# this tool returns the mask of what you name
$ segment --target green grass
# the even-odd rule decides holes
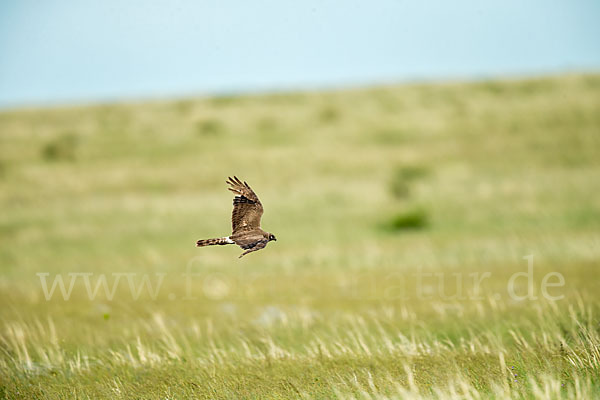
[[[509,81],[409,85],[317,93],[296,93],[0,112],[0,398],[508,398],[600,398],[600,195],[600,75],[588,74]],[[238,260],[241,249],[231,246],[195,249],[195,240],[229,234],[231,201],[224,179],[235,174],[251,183],[265,205],[263,227],[279,238],[264,250]],[[508,285],[514,273],[527,272],[529,254],[534,256],[531,285],[535,299],[512,299]],[[49,286],[60,273],[68,289],[72,273],[77,273],[69,299],[64,301],[59,288],[47,302],[38,273],[46,273]],[[563,275],[564,286],[546,288],[551,299],[541,292],[545,277],[552,272]],[[103,275],[108,282],[108,295],[100,285],[94,299],[88,297],[85,278],[93,290]],[[520,297],[528,293],[528,279],[519,277],[515,290]],[[135,296],[146,273],[152,286]]]

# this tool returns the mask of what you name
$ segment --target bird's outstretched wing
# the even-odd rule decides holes
[[[247,183],[240,181],[235,175],[232,180],[231,176],[227,182],[231,187],[227,188],[236,194],[233,200],[232,225],[232,234],[244,231],[248,231],[256,229],[260,227],[260,220],[263,213],[263,207],[257,196]]]

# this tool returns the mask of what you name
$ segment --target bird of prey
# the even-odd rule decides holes
[[[240,258],[249,253],[255,251],[265,248],[269,241],[276,241],[276,237],[272,234],[261,229],[260,226],[260,220],[263,213],[263,206],[255,193],[245,181],[241,182],[235,175],[232,180],[231,176],[226,183],[230,185],[228,189],[236,194],[233,200],[232,223],[232,234],[229,236],[218,238],[198,240],[195,247],[201,247],[215,245],[220,245],[235,244],[241,247],[245,251],[238,257]]]

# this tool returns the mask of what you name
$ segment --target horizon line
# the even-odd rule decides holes
[[[593,75],[600,74],[600,67],[595,68],[561,68],[536,71],[513,72],[498,74],[467,74],[463,75],[422,77],[416,76],[401,78],[364,80],[351,82],[307,83],[268,86],[258,85],[251,87],[235,89],[199,90],[190,90],[189,92],[175,91],[171,93],[115,96],[91,96],[87,98],[43,101],[7,102],[0,101],[0,113],[36,111],[46,110],[94,107],[112,105],[138,104],[211,99],[225,97],[258,97],[283,94],[335,92],[358,90],[371,88],[392,87],[425,84],[464,84],[491,81],[514,81],[583,75]]]

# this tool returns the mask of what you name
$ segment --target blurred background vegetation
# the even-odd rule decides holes
[[[274,396],[386,393],[388,375],[411,388],[404,366],[396,363],[409,353],[365,358],[369,354],[335,356],[336,345],[353,347],[352,324],[363,325],[366,345],[375,355],[389,333],[392,343],[415,334],[415,343],[445,342],[458,346],[463,339],[495,334],[506,350],[506,362],[522,366],[522,375],[533,376],[541,370],[567,374],[566,359],[519,356],[518,332],[544,332],[527,321],[540,315],[539,303],[512,303],[503,290],[510,274],[527,269],[524,255],[535,254],[537,285],[546,271],[558,271],[566,277],[564,308],[555,319],[569,318],[568,305],[582,303],[599,313],[597,266],[600,258],[600,75],[588,74],[517,80],[390,86],[323,92],[303,92],[7,111],[0,112],[0,293],[2,395],[18,397],[16,393],[68,395],[168,396],[170,392],[200,396]],[[230,231],[231,197],[224,180],[234,174],[250,183],[266,207],[261,225],[279,238],[266,249],[238,261],[239,248],[232,246],[195,249],[196,239],[227,235]],[[115,299],[87,299],[83,285],[76,285],[70,302],[58,296],[47,302],[40,287],[39,272],[56,274],[73,272],[167,274],[157,299],[132,300],[126,285],[119,286]],[[491,271],[493,278],[485,282],[486,302],[450,300],[434,290],[427,302],[416,298],[413,271],[447,272],[449,294],[455,291],[450,273]],[[416,352],[424,358],[412,365],[416,388],[434,393],[432,388],[450,383],[449,369],[463,353],[446,356]],[[466,366],[469,385],[485,392],[502,381],[497,352],[481,350]],[[598,388],[597,362],[574,370]],[[189,283],[181,277],[190,263],[199,275]],[[197,300],[181,300],[187,283],[191,284]],[[252,375],[237,368],[238,363],[262,370]],[[533,394],[531,384],[513,393]],[[342,384],[354,374],[358,386]],[[111,371],[120,371],[122,378],[113,383]],[[143,348],[160,360],[153,364]],[[270,343],[283,351],[270,353]],[[392,294],[397,287],[406,298]]]

